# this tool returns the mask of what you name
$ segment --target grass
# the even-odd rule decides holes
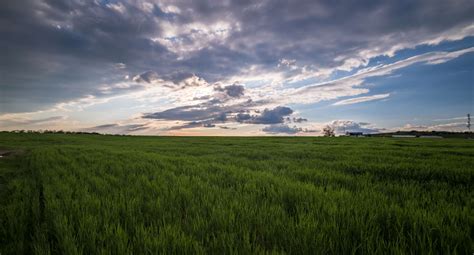
[[[116,254],[201,253],[224,254],[232,253],[343,254],[471,254],[474,250],[474,144],[472,140],[456,139],[328,138],[281,138],[150,137],[43,134],[18,134],[0,133],[0,149],[16,150],[14,154],[0,159],[0,254]]]

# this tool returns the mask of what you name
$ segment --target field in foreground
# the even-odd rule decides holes
[[[474,250],[474,140],[456,139],[329,138],[248,138],[130,137],[87,135],[37,134],[14,134],[0,133],[0,151],[11,152],[0,159],[0,254],[100,254],[212,253],[217,254],[236,253],[349,254],[386,253],[439,254],[471,254]]]

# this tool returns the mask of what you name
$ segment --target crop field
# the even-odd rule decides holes
[[[474,250],[474,141],[465,139],[328,138],[316,137],[147,137],[47,134],[22,134],[0,133],[0,202],[0,254],[155,254],[159,253],[186,254],[272,253],[283,254],[471,254]]]

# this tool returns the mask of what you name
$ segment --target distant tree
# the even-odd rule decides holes
[[[335,130],[332,126],[328,125],[323,128],[323,135],[326,137],[334,137],[335,135]]]

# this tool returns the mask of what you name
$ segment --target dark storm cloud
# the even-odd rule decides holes
[[[211,84],[238,74],[252,66],[257,66],[261,72],[273,70],[282,58],[295,60],[298,65],[310,65],[316,68],[329,68],[341,65],[351,57],[364,64],[367,54],[378,55],[396,46],[409,47],[441,35],[453,29],[465,27],[473,22],[474,2],[469,0],[445,0],[357,1],[345,2],[303,0],[299,1],[186,1],[182,0],[168,1],[103,1],[17,0],[3,2],[0,8],[0,87],[2,94],[0,100],[0,112],[16,112],[42,109],[53,104],[96,93],[98,84],[119,82],[127,73],[134,75],[153,70],[157,77],[178,84],[195,74]],[[177,34],[167,37],[167,26],[173,26]],[[289,76],[297,74],[299,70],[286,66]],[[204,29],[188,28],[192,24],[201,24]],[[362,50],[378,51],[374,53],[359,54]],[[141,77],[143,82],[150,82],[151,78]],[[238,90],[229,93],[233,95],[241,95]],[[221,23],[227,26],[214,26]]]
[[[219,87],[221,86],[215,87],[215,89],[216,91],[225,92],[228,96],[237,98],[244,95],[244,91],[245,89],[243,85],[236,84],[232,84],[224,87]]]
[[[256,124],[267,124],[284,123],[284,117],[292,114],[293,110],[291,108],[280,106],[273,109],[266,109],[261,113],[257,115],[251,115],[245,112],[249,110],[249,107],[253,105],[252,103],[245,103],[243,104],[228,106],[224,106],[205,104],[172,108],[161,112],[153,113],[144,115],[144,118],[151,119],[171,120],[194,121],[209,121],[209,120],[225,122],[226,121],[233,121]],[[228,118],[226,114],[235,113],[238,112],[234,118]]]
[[[144,114],[143,118],[150,119],[172,120],[193,121],[201,121],[210,120],[223,122],[228,120],[227,114],[240,112],[247,111],[253,107],[266,103],[262,101],[256,102],[249,100],[245,102],[232,105],[224,105],[217,103],[220,101],[214,99],[204,103],[193,105],[176,107],[159,112],[154,113]]]
[[[160,112],[145,115],[144,118],[154,119],[171,120],[195,121],[197,120],[210,119],[217,118],[227,111],[228,109],[227,107],[217,106],[212,106],[199,108],[194,106],[184,106],[170,109]]]
[[[148,71],[143,73],[142,73],[134,77],[133,76],[133,81],[140,83],[144,82],[145,83],[151,83],[159,79],[159,75],[156,72],[152,71]]]
[[[440,1],[360,1],[337,3],[333,1],[266,1],[262,2],[244,1],[232,1],[215,5],[215,1],[172,2],[182,9],[192,10],[186,15],[209,23],[223,18],[223,13],[227,13],[226,18],[239,23],[241,28],[229,38],[229,42],[234,46],[231,51],[221,49],[204,53],[212,58],[208,65],[216,69],[223,65],[212,65],[226,58],[221,56],[223,52],[228,51],[223,55],[232,55],[233,60],[261,64],[270,68],[282,58],[297,59],[299,63],[321,65],[321,66],[342,64],[342,60],[334,62],[334,58],[340,55],[354,56],[357,51],[393,45],[400,43],[421,41],[433,34],[442,32],[455,26],[468,24],[473,21],[471,13],[474,9],[474,4],[469,0],[451,2],[438,0]],[[240,53],[234,56],[236,50]],[[319,60],[314,64],[315,58]]]
[[[0,43],[0,88],[2,92],[0,112],[11,112],[32,110],[56,103],[81,97],[93,93],[104,80],[111,82],[123,77],[123,73],[117,71],[113,64],[122,63],[126,64],[143,62],[145,51],[148,58],[166,55],[166,49],[150,40],[147,36],[152,33],[159,33],[159,28],[154,20],[127,3],[123,3],[127,11],[127,15],[123,15],[104,5],[97,4],[93,1],[36,1],[20,0],[4,2],[0,8],[0,32],[2,39]]]
[[[215,104],[213,100],[200,104],[173,108],[159,112],[145,114],[143,118],[148,119],[167,120],[188,121],[187,123],[177,126],[171,128],[174,129],[178,129],[198,127],[213,127],[217,124],[228,123],[233,122],[253,124],[276,124],[285,122],[285,118],[294,112],[291,108],[283,106],[279,106],[272,109],[265,109],[262,111],[255,110],[254,108],[267,102],[254,102],[250,100],[245,102],[232,105],[225,105]],[[257,113],[252,115],[251,112]]]
[[[294,116],[293,121],[293,122],[300,123],[308,121],[306,118],[300,118],[302,117],[295,118]]]
[[[249,120],[245,121],[250,123],[257,124],[270,124],[283,123],[284,121],[284,117],[285,117],[292,114],[293,112],[292,108],[281,106],[279,106],[273,109],[265,109],[260,115],[254,116]]]
[[[220,113],[217,117],[214,118],[215,121],[220,122],[225,122],[227,120],[227,116],[225,112]]]
[[[250,120],[253,117],[250,114],[246,113],[239,113],[235,116],[235,120],[238,122],[242,122]]]
[[[162,79],[165,80],[171,81],[175,84],[178,84],[184,80],[185,80],[188,78],[193,77],[194,74],[188,71],[172,71],[174,72],[166,73],[162,74]]]
[[[147,84],[151,84],[155,83],[160,82],[159,85],[166,87],[171,88],[178,90],[185,89],[191,87],[197,87],[209,85],[203,78],[199,77],[194,74],[186,72],[173,72],[169,74],[161,75],[154,71],[147,71],[133,77],[133,81],[137,83]],[[210,98],[210,95],[205,95],[207,96],[200,97],[201,99],[206,97]],[[200,100],[197,97],[196,100]]]

